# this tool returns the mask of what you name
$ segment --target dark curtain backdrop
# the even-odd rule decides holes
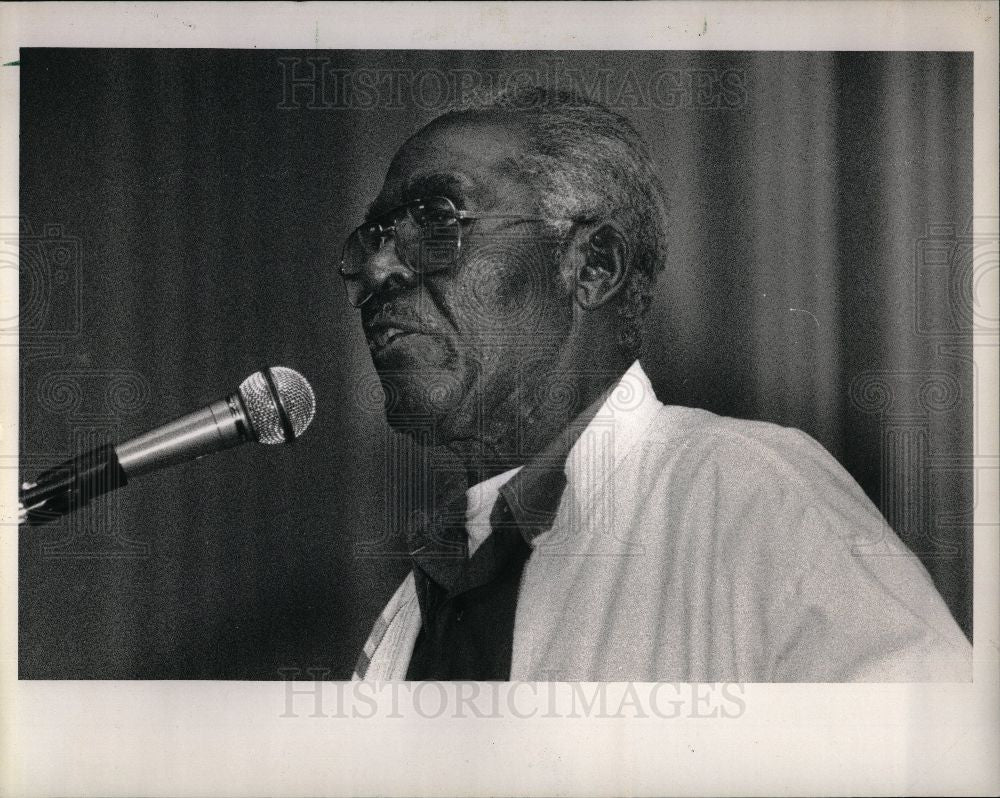
[[[225,394],[261,365],[289,365],[309,376],[320,406],[314,426],[295,447],[248,447],[145,478],[67,521],[20,533],[20,673],[23,678],[281,678],[283,668],[347,678],[372,621],[407,569],[394,525],[416,494],[421,453],[385,428],[363,337],[333,269],[342,239],[374,197],[392,153],[410,133],[442,109],[429,70],[490,78],[559,65],[623,110],[649,141],[672,201],[670,256],[649,323],[645,365],[662,400],[799,427],[815,437],[845,465],[925,563],[958,621],[971,635],[972,375],[968,231],[971,220],[972,58],[969,54],[737,53],[100,51],[33,49],[21,53],[21,471],[24,479],[93,441],[134,434]],[[314,99],[307,55],[331,76],[397,73],[402,84],[423,80],[423,102],[370,99],[364,92]],[[289,97],[282,58],[292,58],[297,87]],[[666,70],[658,98],[641,88]]]

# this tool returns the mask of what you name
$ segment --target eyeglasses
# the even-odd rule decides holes
[[[445,197],[437,196],[408,202],[364,223],[351,232],[344,244],[338,271],[344,281],[350,303],[355,307],[361,307],[376,291],[365,278],[365,267],[370,258],[379,252],[390,238],[394,241],[395,251],[401,263],[416,274],[425,275],[446,270],[458,262],[462,246],[463,223],[484,219],[500,219],[515,223],[535,221],[559,221],[550,217],[498,214],[481,214],[456,209],[451,200]]]

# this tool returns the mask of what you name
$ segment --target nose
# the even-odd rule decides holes
[[[367,299],[377,294],[389,294],[408,288],[417,286],[419,279],[417,273],[403,262],[398,255],[394,240],[390,238],[367,260],[362,278]]]

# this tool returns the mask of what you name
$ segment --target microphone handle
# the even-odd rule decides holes
[[[40,474],[35,483],[26,484],[19,494],[20,514],[19,522],[30,525],[40,525],[87,504],[95,497],[125,485],[127,481],[127,475],[121,467],[113,445],[107,444],[84,453]]]
[[[19,521],[31,525],[40,525],[86,505],[95,497],[124,486],[130,478],[219,451],[256,439],[238,394],[233,394],[118,445],[107,444],[80,455],[40,474],[34,483],[25,483],[19,495],[20,510]]]
[[[189,461],[214,452],[224,450],[254,439],[247,417],[238,394],[233,394],[115,446],[122,469],[131,478],[180,463]]]

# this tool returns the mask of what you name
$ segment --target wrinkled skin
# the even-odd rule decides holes
[[[581,249],[572,229],[561,237],[537,222],[485,219],[463,223],[462,256],[451,270],[418,277],[399,261],[393,245],[386,245],[367,262],[364,278],[376,293],[362,307],[362,320],[376,370],[386,386],[386,407],[389,424],[399,427],[415,417],[434,420],[434,444],[450,447],[465,462],[471,478],[482,478],[522,462],[549,441],[597,390],[592,378],[594,348],[584,340],[587,319],[573,299],[577,279],[574,252]],[[515,122],[465,116],[433,122],[410,139],[395,156],[369,217],[374,217],[409,200],[436,195],[448,196],[458,209],[490,214],[541,215],[537,193],[530,180],[508,161],[528,144],[527,134]],[[601,386],[625,369],[615,362]]]

